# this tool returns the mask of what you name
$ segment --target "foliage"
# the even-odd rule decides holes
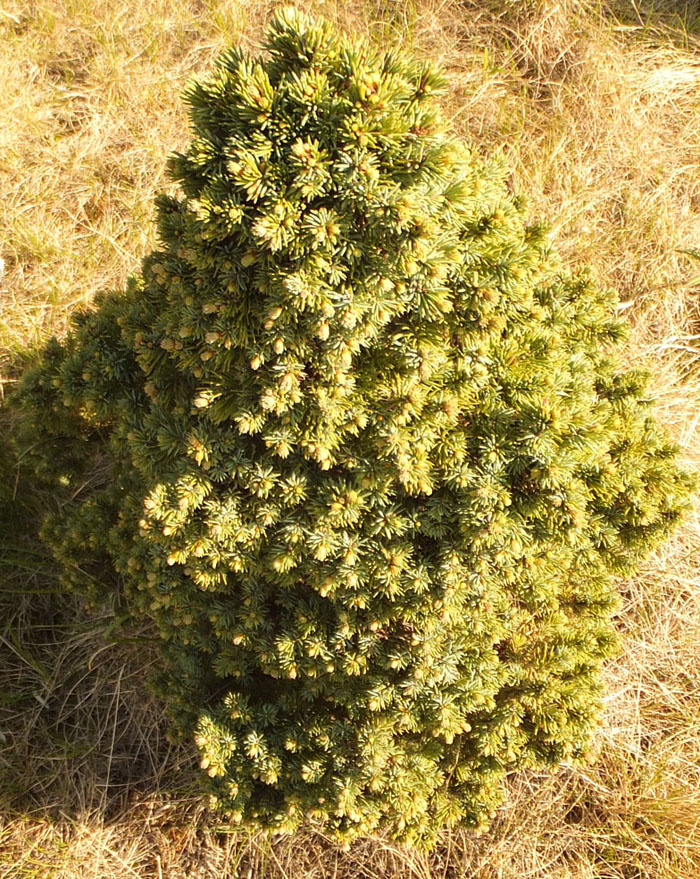
[[[685,508],[690,479],[675,465],[675,449],[653,419],[642,373],[622,369],[615,349],[625,334],[613,293],[599,290],[587,273],[571,276],[561,267],[541,227],[527,224],[523,202],[509,193],[502,160],[483,161],[444,129],[435,100],[443,81],[433,68],[337,35],[329,26],[284,10],[271,23],[262,59],[231,49],[220,58],[213,75],[186,90],[194,131],[191,146],[169,163],[182,194],[157,198],[160,244],[123,292],[101,296],[92,310],[79,313],[65,342],[52,341],[24,382],[26,454],[61,499],[43,530],[65,568],[66,583],[100,601],[107,568],[117,570],[130,608],[153,619],[164,645],[162,681],[177,730],[196,737],[217,803],[234,820],[290,832],[306,821],[321,824],[343,841],[384,828],[398,839],[428,845],[447,823],[483,828],[500,800],[501,780],[508,769],[557,763],[583,753],[600,707],[599,666],[614,648],[615,574],[627,573],[668,531]]]

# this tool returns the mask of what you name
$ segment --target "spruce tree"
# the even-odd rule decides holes
[[[67,338],[50,343],[23,383],[28,460],[54,487],[57,504],[43,530],[65,568],[65,582],[99,602],[113,569],[130,611],[151,619],[163,645],[161,687],[178,733],[195,736],[214,799],[230,820],[285,833],[309,821],[343,840],[384,829],[397,839],[429,846],[444,825],[484,827],[498,804],[506,771],[557,763],[583,754],[600,710],[600,664],[615,648],[616,576],[629,573],[684,512],[690,483],[647,400],[644,374],[622,367],[618,351],[626,333],[613,292],[599,289],[587,273],[569,274],[509,187],[501,158],[483,159],[442,124],[436,98],[445,83],[433,67],[337,34],[329,25],[286,10],[272,20],[260,58],[232,48],[220,57],[212,75],[186,88],[194,135],[187,151],[172,158],[168,169],[181,194],[157,198],[158,245],[123,291],[109,294],[75,316]]]

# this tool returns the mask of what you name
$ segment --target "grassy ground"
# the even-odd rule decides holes
[[[343,854],[316,835],[270,845],[259,838],[223,832],[203,810],[194,793],[193,755],[165,741],[162,707],[145,690],[151,656],[146,632],[126,631],[108,607],[96,619],[58,589],[55,568],[34,534],[34,522],[50,500],[25,484],[22,467],[2,445],[0,454],[0,669],[0,879],[272,877],[414,877],[418,879],[695,879],[700,873],[700,533],[697,516],[632,581],[621,585],[625,603],[618,617],[626,648],[608,669],[607,711],[595,765],[514,777],[492,833],[480,838],[454,832],[431,856],[413,854],[377,840],[362,842]],[[441,60],[453,85],[447,109],[457,129],[485,151],[505,150],[513,170],[513,186],[528,195],[533,216],[548,218],[570,263],[593,263],[603,284],[619,288],[634,326],[630,360],[652,363],[660,413],[693,464],[700,458],[700,317],[697,304],[700,264],[684,251],[700,248],[700,14],[693,2],[613,0],[312,0],[299,4],[385,43],[399,41],[417,53]],[[0,254],[6,265],[0,284],[0,391],[10,390],[26,352],[65,325],[68,313],[100,289],[120,286],[153,243],[152,196],[164,186],[164,158],[187,141],[187,121],[178,95],[189,74],[204,70],[225,44],[242,41],[253,48],[274,5],[268,0],[11,0],[0,8],[0,192]],[[5,413],[0,441],[12,430]]]

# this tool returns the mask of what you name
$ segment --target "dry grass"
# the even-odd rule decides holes
[[[10,454],[0,455],[0,527],[4,533],[0,588],[0,804],[0,879],[260,877],[409,877],[413,879],[693,879],[700,874],[700,533],[697,515],[624,589],[619,622],[626,649],[608,669],[607,713],[595,765],[512,778],[508,798],[491,833],[479,839],[455,832],[429,857],[378,840],[362,841],[345,854],[313,834],[278,843],[221,831],[193,795],[193,759],[189,748],[167,745],[161,706],[144,691],[151,649],[120,624],[117,607],[94,620],[57,588],[56,571],[31,531],[39,510],[50,501],[25,487]],[[453,85],[448,108],[457,129],[485,151],[504,149],[513,169],[513,186],[529,196],[533,214],[551,220],[562,251],[571,263],[593,263],[602,284],[618,287],[634,326],[630,359],[652,363],[661,414],[693,463],[700,457],[698,266],[683,250],[700,247],[700,17],[693,3],[632,0],[312,0],[299,4],[384,42],[399,40],[417,53],[442,60]],[[0,7],[2,127],[0,131],[1,255],[7,266],[0,284],[0,388],[11,383],[26,351],[62,328],[71,309],[103,288],[118,287],[152,244],[151,197],[164,186],[165,155],[187,140],[187,122],[178,95],[189,74],[205,69],[223,45],[241,40],[253,46],[274,4],[268,0],[93,0],[30,0]]]

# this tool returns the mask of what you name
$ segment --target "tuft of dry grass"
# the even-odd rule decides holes
[[[167,743],[162,705],[146,692],[148,669],[157,660],[146,629],[131,630],[115,604],[92,616],[60,589],[54,564],[37,539],[32,526],[50,499],[28,484],[6,441],[11,429],[6,415],[0,430],[0,619],[0,879],[76,879],[84,877],[303,879],[332,877],[436,879],[695,879],[700,867],[700,510],[633,580],[620,585],[624,603],[617,618],[625,649],[607,669],[607,709],[594,764],[514,776],[492,831],[481,838],[455,831],[430,856],[408,851],[382,840],[362,840],[344,853],[316,833],[274,842],[220,827],[196,797],[192,748]],[[395,42],[442,63],[452,84],[445,108],[455,128],[482,151],[504,150],[511,164],[513,188],[527,195],[533,217],[547,219],[568,263],[594,265],[601,284],[618,288],[633,326],[629,361],[650,364],[660,414],[694,466],[700,457],[700,318],[697,301],[700,269],[689,252],[700,249],[700,17],[694,4],[669,0],[417,0],[306,0],[297,4],[385,44]],[[152,197],[165,186],[164,159],[189,138],[180,92],[189,75],[205,70],[224,45],[240,41],[254,48],[275,3],[270,0],[11,0],[0,9],[2,128],[0,132],[0,255],[6,263],[0,286],[0,390],[10,388],[27,353],[53,332],[63,333],[69,313],[102,289],[119,287],[153,244]]]

